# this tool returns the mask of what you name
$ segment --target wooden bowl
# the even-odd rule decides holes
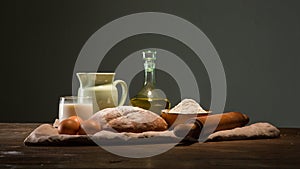
[[[169,109],[166,109],[161,111],[161,116],[167,123],[169,127],[173,126],[173,127],[179,124],[183,124],[188,120],[195,117],[199,117],[206,116],[210,114],[210,111],[207,111],[207,113],[190,114],[174,113],[169,113]]]

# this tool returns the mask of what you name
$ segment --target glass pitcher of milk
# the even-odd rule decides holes
[[[76,74],[79,80],[80,84],[80,86],[78,90],[78,96],[88,96],[93,98],[93,109],[94,113],[105,108],[120,106],[121,106],[125,103],[128,91],[128,88],[126,83],[122,80],[114,80],[115,74],[116,73],[78,73]],[[120,84],[122,91],[121,97],[119,102],[118,98],[118,90],[116,86],[118,86],[116,85]]]

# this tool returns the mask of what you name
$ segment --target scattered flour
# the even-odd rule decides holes
[[[185,99],[183,100],[177,105],[168,112],[170,113],[174,113],[189,114],[193,114],[206,113],[208,112],[204,110],[195,100],[191,99]]]

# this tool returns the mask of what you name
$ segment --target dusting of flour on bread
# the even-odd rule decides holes
[[[90,119],[95,121],[99,123],[103,129],[104,130],[108,130],[115,129],[112,131],[122,132],[126,132],[139,133],[149,131],[163,131],[167,130],[168,127],[166,122],[163,118],[156,114],[148,110],[143,109],[141,108],[130,106],[118,106],[120,107],[102,109],[93,115]]]
[[[189,114],[193,114],[206,113],[208,112],[204,110],[195,100],[191,99],[185,99],[183,100],[168,112],[171,113],[176,113]]]

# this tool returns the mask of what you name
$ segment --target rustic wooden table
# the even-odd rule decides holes
[[[40,124],[16,123],[0,123],[0,168],[26,168],[30,169],[37,168],[215,168],[286,168],[288,169],[300,167],[300,129],[281,129],[281,137],[276,139],[247,140],[201,143],[197,143],[187,146],[177,146],[162,154],[153,157],[136,159],[132,158],[121,157],[110,153],[97,146],[49,147],[45,146],[25,146],[23,143],[24,138],[35,128]]]

